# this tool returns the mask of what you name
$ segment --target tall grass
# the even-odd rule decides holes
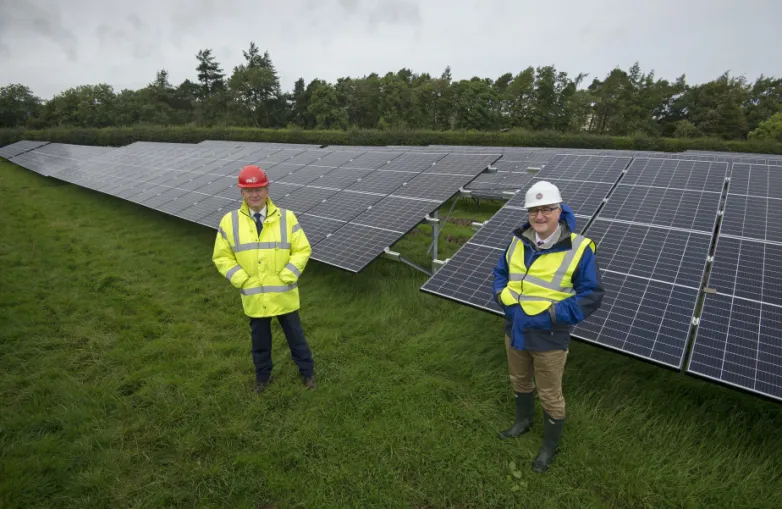
[[[253,393],[248,324],[235,291],[215,270],[210,259],[215,232],[111,197],[47,179],[7,163],[0,163],[0,504],[3,508],[112,507],[275,507],[279,508],[432,507],[649,507],[782,507],[782,409],[777,404],[581,343],[572,345],[564,383],[569,412],[561,452],[549,474],[535,475],[528,467],[543,437],[540,409],[532,432],[516,440],[500,441],[495,434],[513,421],[512,392],[507,378],[500,318],[419,292],[426,276],[402,264],[380,259],[356,276],[311,261],[301,281],[303,325],[314,352],[319,386],[315,393],[303,389],[279,328],[275,323],[275,381],[261,397]],[[422,226],[394,247],[417,261],[426,261],[427,229]],[[447,257],[470,232],[466,225],[448,224],[440,251]],[[452,219],[485,219],[494,206],[459,202]]]

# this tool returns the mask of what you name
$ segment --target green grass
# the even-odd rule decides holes
[[[514,441],[499,441],[495,434],[513,421],[512,392],[507,378],[500,318],[419,292],[426,276],[402,264],[380,259],[356,276],[312,261],[301,280],[303,323],[315,356],[319,387],[315,392],[304,391],[277,324],[274,355],[276,380],[262,397],[253,394],[248,325],[235,290],[217,273],[210,259],[215,232],[114,198],[44,178],[10,164],[0,162],[0,508],[111,507],[275,507],[279,508],[408,507],[417,508],[554,507],[782,507],[782,408],[777,404],[578,342],[572,346],[564,383],[569,412],[560,455],[549,473],[537,476],[528,468],[543,436],[540,409],[532,432]],[[425,263],[429,228],[421,227],[394,248]],[[497,204],[458,202],[453,219],[485,219]],[[442,258],[454,252],[470,228],[449,223],[441,243]]]

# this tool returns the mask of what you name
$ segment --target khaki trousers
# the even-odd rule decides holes
[[[535,352],[514,349],[511,345],[510,339],[506,334],[505,339],[506,350],[508,359],[509,375],[514,391],[521,393],[531,393],[537,384],[538,396],[544,409],[554,419],[565,419],[565,401],[562,391],[562,380],[568,350],[556,350],[540,352]]]

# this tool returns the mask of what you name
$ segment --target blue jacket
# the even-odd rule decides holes
[[[555,320],[548,311],[533,315],[527,315],[520,305],[504,306],[499,300],[499,294],[507,285],[509,277],[509,269],[506,259],[507,247],[493,271],[494,277],[493,292],[504,311],[506,319],[505,332],[511,339],[511,344],[514,349],[533,351],[568,349],[572,328],[585,319],[600,307],[604,293],[595,254],[589,246],[585,251],[571,279],[576,295],[554,304]],[[532,241],[523,236],[524,232],[530,228],[529,221],[512,233],[524,243],[525,266],[529,267],[538,257],[551,253],[568,250],[572,247],[570,235],[576,228],[576,219],[571,209],[563,202],[560,222],[563,226],[559,240],[549,249],[540,250]]]

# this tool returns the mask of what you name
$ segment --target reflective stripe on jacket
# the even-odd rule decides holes
[[[240,289],[244,312],[251,317],[268,317],[289,313],[300,308],[299,292],[297,283],[310,257],[311,246],[294,213],[285,209],[278,208],[267,198],[267,214],[260,237],[257,233],[255,222],[246,203],[242,204],[241,208],[228,213],[223,217],[218,228],[212,259],[218,270],[234,287]]]

